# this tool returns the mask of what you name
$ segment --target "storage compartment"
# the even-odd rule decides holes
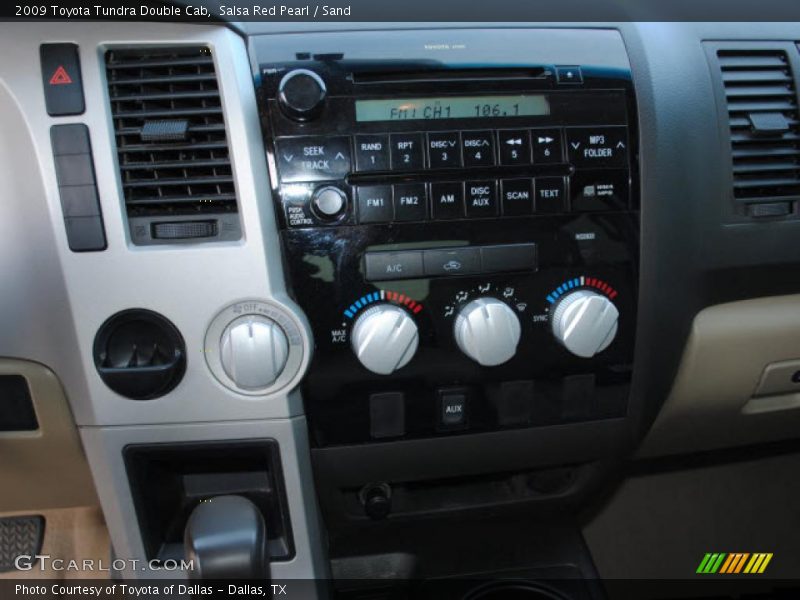
[[[192,511],[200,502],[213,501],[214,497],[226,495],[240,495],[252,501],[262,513],[266,524],[269,554],[272,561],[290,560],[294,555],[288,508],[281,469],[278,443],[273,440],[256,440],[239,442],[215,442],[139,445],[127,446],[124,450],[124,458],[139,525],[148,561],[184,558],[183,538],[185,526]]]

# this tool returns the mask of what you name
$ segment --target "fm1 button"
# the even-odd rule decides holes
[[[498,211],[496,192],[496,181],[468,181],[466,184],[466,211],[468,217],[492,217],[497,215]]]
[[[357,188],[358,208],[358,217],[359,223],[378,223],[391,221],[393,217],[392,194],[391,186],[387,185],[378,185],[374,186],[361,186]]]
[[[422,251],[402,251],[400,252],[370,252],[365,255],[365,273],[367,281],[377,281],[403,279],[419,277],[423,276],[423,264]]]
[[[394,185],[394,199],[395,221],[421,221],[426,219],[427,215],[426,190],[425,184],[421,183],[411,183],[407,184],[398,184]]]
[[[535,179],[534,185],[535,189],[535,199],[536,211],[540,213],[559,213],[567,211],[566,202],[565,179],[562,177],[540,177]]]

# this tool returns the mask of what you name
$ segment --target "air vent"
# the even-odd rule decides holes
[[[212,55],[208,47],[187,47],[117,49],[106,52],[107,79],[116,139],[121,181],[132,239],[137,244],[173,243],[239,239],[241,238],[236,196],[218,84]],[[160,237],[161,223],[173,224],[170,231],[181,230],[173,225],[186,222],[186,231],[198,231],[193,222],[208,224],[211,220],[216,226],[204,228],[210,235],[199,240],[197,235]]]
[[[782,50],[737,50],[719,49],[717,53],[727,104],[730,127],[733,169],[733,197],[748,214],[755,216],[782,216],[794,211],[791,201],[800,199],[800,156],[797,96],[787,53]],[[770,207],[758,206],[770,202]]]

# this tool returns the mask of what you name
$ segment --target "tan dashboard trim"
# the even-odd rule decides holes
[[[33,362],[14,359],[0,359],[0,375],[20,375],[27,379],[39,425],[38,431],[0,432],[0,479],[3,485],[3,492],[0,496],[0,512],[23,511],[30,513],[48,509],[99,505],[94,485],[72,415],[61,385],[54,373],[45,367]]]
[[[640,451],[643,457],[745,445],[800,436],[800,400],[796,394],[773,395],[754,398],[765,367],[770,364],[800,358],[800,295],[788,295],[727,303],[706,308],[696,316],[672,390]]]

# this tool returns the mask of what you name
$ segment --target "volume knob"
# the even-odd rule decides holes
[[[321,77],[314,72],[307,69],[296,69],[287,73],[281,80],[278,87],[278,100],[281,110],[290,118],[297,121],[307,121],[318,115],[323,106],[327,92],[325,84]]]
[[[507,304],[494,298],[479,298],[467,304],[459,313],[454,324],[454,335],[456,343],[462,352],[483,366],[495,366],[505,363],[515,355],[521,333],[521,326],[518,318]]]
[[[567,295],[559,302],[553,314],[552,325],[553,334],[560,343],[574,355],[585,358],[590,358],[607,348],[617,334],[619,312],[615,305],[606,297],[589,290],[578,290]]]
[[[390,374],[406,365],[414,355],[419,344],[418,328],[412,317],[404,310],[396,306],[388,304],[379,304],[368,309],[357,319],[351,333],[351,345],[356,356],[363,366],[375,373],[383,375]]]

